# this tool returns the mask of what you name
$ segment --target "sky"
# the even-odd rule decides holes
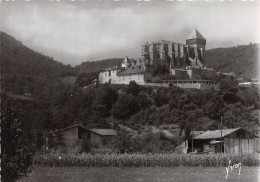
[[[141,45],[146,42],[156,41],[162,39],[182,43],[187,39],[195,27],[206,38],[207,42],[206,49],[234,46],[260,42],[260,1],[215,1],[211,0],[207,1],[177,1],[163,0],[159,1],[127,0],[53,0],[0,0],[0,30],[12,36],[34,51],[47,55],[64,64],[77,65],[85,61],[93,61],[112,58],[126,57],[136,58],[141,56]]]

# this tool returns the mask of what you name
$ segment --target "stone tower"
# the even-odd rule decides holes
[[[196,28],[195,28],[191,35],[189,37],[186,41],[186,45],[188,45],[192,46],[197,49],[196,57],[200,57],[201,54],[202,60],[200,61],[204,62],[205,61],[204,58],[205,48],[206,44],[206,40],[199,32]]]

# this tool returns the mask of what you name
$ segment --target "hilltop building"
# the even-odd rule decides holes
[[[170,63],[172,68],[176,68],[188,66],[190,65],[191,61],[195,62],[199,65],[202,66],[202,64],[204,60],[204,54],[205,50],[206,40],[198,31],[199,30],[195,29],[186,41],[186,46],[185,44],[177,43],[170,41],[162,40],[155,42],[147,43],[143,45],[142,46],[142,58],[145,60],[157,60],[157,59],[165,61],[168,63]]]
[[[206,68],[203,64],[205,61],[205,53],[206,39],[195,29],[186,41],[186,46],[185,44],[177,43],[171,41],[161,40],[156,42],[146,43],[142,46],[142,53],[141,58],[137,59],[129,59],[126,57],[122,62],[121,67],[117,67],[106,69],[101,70],[99,74],[99,83],[104,84],[104,83],[119,84],[128,84],[132,80],[141,85],[151,85],[151,81],[154,68],[157,64],[166,65],[169,69],[170,74],[175,76],[175,80],[172,80],[172,83],[177,86],[185,88],[213,88],[216,82],[214,81],[217,75],[217,72],[211,68]],[[156,85],[158,86],[163,86],[158,84]],[[154,84],[152,84],[153,86],[157,86]]]
[[[138,84],[143,86],[146,82],[150,82],[152,77],[152,75],[153,67],[151,62],[140,59],[134,60],[136,59],[130,59],[127,57],[121,62],[121,67],[115,67],[101,70],[99,73],[99,83],[104,84],[102,83],[121,84],[129,84],[130,81],[133,80]]]

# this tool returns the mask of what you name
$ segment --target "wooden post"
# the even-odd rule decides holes
[[[222,150],[222,115],[221,117],[221,127],[220,125],[221,129],[221,153],[223,153]]]
[[[193,151],[193,135],[191,133],[192,141],[192,153]]]

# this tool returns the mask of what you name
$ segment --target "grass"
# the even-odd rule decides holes
[[[33,171],[28,177],[18,180],[20,182],[58,182],[56,181],[63,182],[129,182],[219,182],[258,182],[258,175],[260,172],[260,167],[250,167],[242,166],[241,174],[239,177],[237,169],[233,170],[233,174],[229,174],[227,181],[226,178],[226,171],[225,167],[171,167],[173,168],[165,167],[142,167],[138,168],[134,167],[125,168],[115,167],[43,167],[37,166]]]
[[[61,167],[124,167],[166,167],[189,166],[227,166],[230,159],[232,162],[232,164],[242,163],[243,166],[258,166],[260,162],[259,161],[259,155],[237,155],[223,154],[201,155],[177,154],[62,154],[46,154],[44,155],[36,155],[34,158],[34,164],[37,165],[54,167],[52,166]]]

